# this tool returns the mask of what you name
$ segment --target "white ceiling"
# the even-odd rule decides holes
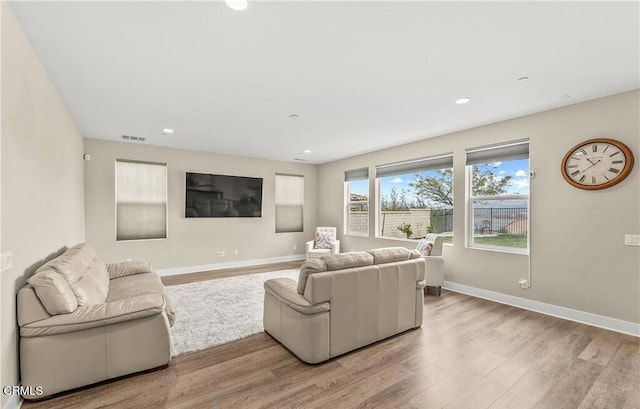
[[[412,141],[638,88],[640,67],[639,2],[629,2],[264,2],[252,1],[245,12],[232,11],[222,2],[11,2],[11,6],[85,138],[119,140],[122,134],[146,137],[148,144],[290,161],[299,156],[313,163],[322,163]],[[453,102],[462,95],[473,98],[468,105],[457,105]],[[164,127],[176,129],[174,135],[161,135]],[[529,81],[517,82],[517,78],[529,75]]]

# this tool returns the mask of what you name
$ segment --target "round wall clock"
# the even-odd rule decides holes
[[[563,159],[561,168],[562,174],[566,181],[573,186],[581,189],[592,190],[604,189],[616,185],[628,176],[634,164],[634,158],[630,149],[623,143],[612,139],[598,138],[585,141],[577,145],[567,152]]]

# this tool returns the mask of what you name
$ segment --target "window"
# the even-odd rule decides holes
[[[368,168],[364,168],[345,172],[346,208],[345,234],[359,235],[368,236],[369,228],[369,191]]]
[[[116,241],[128,240],[157,239],[167,238],[167,165],[160,163],[139,162],[123,160],[116,160]]]
[[[293,232],[303,232],[303,226],[304,185],[304,177],[299,175],[295,175],[275,174],[275,208],[276,206],[275,229],[276,233]]]
[[[453,159],[452,152],[399,163],[376,166],[376,173],[378,197],[377,228],[377,237],[407,239],[417,239],[425,237],[429,233],[438,233],[444,235],[444,243],[453,243]]]
[[[529,147],[528,140],[520,140],[509,143],[468,149],[466,161],[470,184],[469,189],[469,221],[469,246],[528,253],[529,199]]]

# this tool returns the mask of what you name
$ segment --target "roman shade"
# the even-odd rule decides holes
[[[453,153],[446,153],[422,158],[415,159],[407,161],[376,166],[376,178],[405,174],[422,172],[423,171],[451,168],[453,167]]]

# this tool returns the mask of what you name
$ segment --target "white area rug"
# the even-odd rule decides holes
[[[218,279],[165,287],[176,311],[176,323],[172,328],[173,356],[231,342],[263,331],[263,308],[264,292],[263,283],[270,278],[285,277],[297,280],[298,269],[278,271]]]

